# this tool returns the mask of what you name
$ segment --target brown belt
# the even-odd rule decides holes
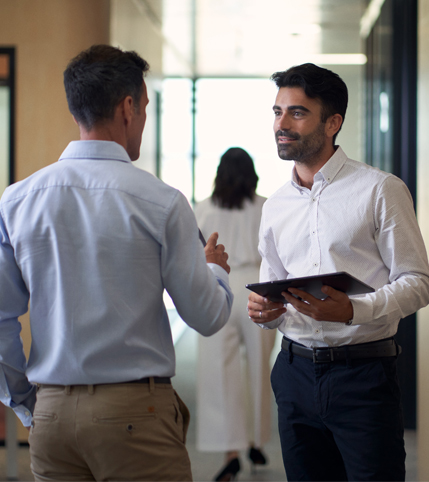
[[[169,377],[147,377],[145,378],[129,381],[110,383],[94,384],[91,386],[106,385],[110,385],[127,384],[131,383],[134,384],[138,383],[145,384],[149,384],[151,378],[152,378],[155,384],[171,384],[171,378]],[[38,387],[43,388],[62,388],[62,389],[66,388],[66,385],[46,384],[37,384]],[[80,385],[70,385],[73,386],[86,386],[82,384]]]
[[[352,359],[359,359],[383,357],[390,357],[397,356],[402,352],[401,347],[395,342],[394,337],[378,341],[360,344],[335,347],[321,347],[309,348],[296,343],[283,336],[282,343],[282,349],[295,355],[309,359],[316,363],[326,363],[340,361],[344,361]]]

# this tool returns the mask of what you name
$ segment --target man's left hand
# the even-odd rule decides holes
[[[289,303],[299,312],[305,315],[309,316],[317,321],[347,322],[353,318],[353,307],[348,296],[344,293],[327,286],[322,286],[322,292],[328,296],[323,300],[318,299],[305,291],[294,288],[289,288],[288,292],[281,293]],[[298,300],[295,296],[300,298]]]

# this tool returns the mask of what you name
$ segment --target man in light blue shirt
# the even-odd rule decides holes
[[[125,52],[109,46],[93,46],[71,61],[63,75],[69,107],[80,129],[80,141],[71,142],[58,161],[8,188],[0,201],[0,400],[12,407],[25,426],[32,426],[29,439],[33,473],[38,480],[188,480],[192,478],[185,442],[189,412],[172,388],[170,379],[175,373],[174,349],[162,292],[167,289],[183,321],[207,337],[223,327],[230,314],[232,296],[228,283],[228,256],[222,245],[216,245],[217,233],[210,237],[204,250],[199,239],[195,217],[185,197],[150,174],[133,166],[131,161],[137,160],[146,117],[147,93],[143,76],[150,66],[134,52]],[[18,317],[27,311],[29,301],[32,344],[28,364],[23,354]]]

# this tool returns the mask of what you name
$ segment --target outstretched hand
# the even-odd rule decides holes
[[[230,271],[230,267],[227,262],[228,256],[227,251],[226,253],[225,248],[222,244],[216,245],[219,236],[217,232],[211,234],[207,241],[206,245],[204,249],[207,263],[213,263],[217,264],[223,268],[229,275]]]
[[[321,300],[302,290],[294,288],[289,288],[288,291],[281,293],[285,298],[297,311],[318,321],[347,322],[353,318],[353,307],[348,296],[344,293],[326,285],[322,287],[322,292],[328,296],[325,299]]]

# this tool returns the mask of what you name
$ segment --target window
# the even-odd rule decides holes
[[[263,196],[269,196],[290,178],[293,162],[283,161],[278,158],[273,129],[273,118],[272,107],[274,103],[277,89],[269,79],[202,78],[195,81],[195,99],[193,98],[193,82],[189,79],[172,79],[163,82],[161,179],[184,193],[189,200],[199,201],[211,195],[216,171],[221,155],[230,147],[241,147],[249,152],[254,160],[259,179],[257,193]],[[193,104],[195,100],[195,116],[193,119]]]

